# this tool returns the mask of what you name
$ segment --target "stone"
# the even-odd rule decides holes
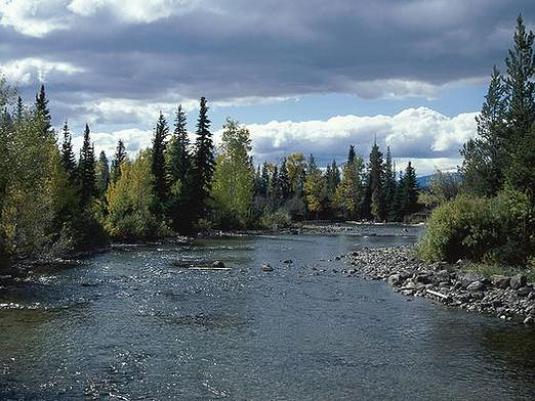
[[[524,319],[523,323],[527,325],[529,324],[533,324],[535,321],[533,317],[529,316]]]
[[[493,275],[491,279],[492,284],[496,287],[501,289],[505,289],[509,287],[510,283],[510,278],[502,275]]]
[[[467,286],[466,289],[471,292],[478,292],[482,291],[485,287],[485,285],[480,281],[474,281]]]
[[[525,276],[521,274],[518,274],[510,278],[510,287],[515,290],[517,290],[522,287],[526,286],[526,281],[527,283],[526,276]]]
[[[400,274],[394,274],[388,277],[388,284],[390,284],[392,286],[396,286],[400,285],[401,281],[401,277]]]
[[[483,283],[484,279],[485,278],[481,275],[473,272],[469,272],[465,273],[458,274],[458,278],[461,283],[462,288],[467,289],[468,286],[474,282],[478,281],[482,283]]]
[[[530,294],[528,294],[527,298],[530,300],[535,300],[535,291],[531,291]]]
[[[283,262],[285,264],[293,264],[293,260],[292,259],[288,259]]]
[[[261,270],[265,272],[270,272],[274,270],[272,266],[271,265],[266,263],[262,265]]]
[[[522,297],[526,297],[527,296],[532,292],[532,288],[531,287],[523,286],[525,287],[520,287],[517,291],[517,295]]]
[[[225,268],[225,264],[221,261],[220,261],[217,260],[212,263],[212,268]]]

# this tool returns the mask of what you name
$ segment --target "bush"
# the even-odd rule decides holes
[[[291,219],[287,212],[282,210],[278,210],[271,213],[266,213],[262,216],[260,220],[260,224],[263,228],[270,229],[277,229],[287,227],[291,225]]]
[[[493,228],[494,220],[490,212],[489,201],[484,198],[475,198],[462,195],[451,201],[445,203],[434,210],[430,218],[427,230],[419,246],[419,254],[423,259],[431,261],[445,260],[451,262],[464,258],[480,260],[496,240],[496,234]]]
[[[466,259],[491,263],[501,263],[517,265],[526,263],[530,255],[534,255],[534,223],[529,200],[523,193],[516,191],[503,191],[496,197],[491,199],[472,197],[465,195],[461,195],[449,202],[445,203],[433,211],[428,223],[428,229],[418,247],[419,254],[424,260],[433,261],[443,260],[453,262],[459,259]]]

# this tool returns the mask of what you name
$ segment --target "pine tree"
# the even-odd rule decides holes
[[[480,195],[494,196],[503,186],[504,172],[507,164],[506,143],[506,96],[506,89],[500,72],[494,67],[488,91],[480,115],[476,117],[478,137],[471,140],[462,147],[461,154],[464,158],[461,170],[464,181],[464,186],[467,191]]]
[[[83,208],[88,205],[97,193],[96,183],[95,166],[94,148],[90,140],[90,130],[87,124],[86,124],[83,137],[83,144],[80,153],[80,157],[78,165],[78,175],[80,186],[80,201]]]
[[[54,138],[54,132],[52,128],[51,119],[50,113],[48,107],[48,100],[46,96],[45,89],[44,85],[41,85],[39,93],[36,96],[36,100],[35,105],[36,115],[41,126],[40,128],[43,138]]]
[[[290,198],[291,190],[291,185],[288,171],[287,166],[287,162],[286,158],[283,158],[280,169],[279,176],[281,195],[281,199],[282,203],[286,202]]]
[[[309,159],[306,179],[304,185],[304,191],[305,197],[309,211],[315,214],[316,218],[323,212],[326,198],[326,187],[324,178],[322,172],[317,166],[313,155],[311,154]]]
[[[175,122],[175,128],[172,136],[167,146],[166,162],[167,168],[169,188],[170,192],[168,206],[168,214],[176,231],[188,233],[191,229],[191,222],[192,182],[192,159],[189,149],[189,141],[186,116],[180,104],[177,110]]]
[[[506,60],[507,70],[507,77],[506,81],[509,101],[508,117],[509,139],[506,144],[510,157],[506,174],[506,180],[512,188],[525,192],[530,196],[531,202],[535,206],[535,173],[533,167],[535,160],[535,129],[534,125],[535,119],[535,66],[534,45],[535,37],[532,31],[527,32],[521,16],[519,16],[514,37],[514,44]]]
[[[168,196],[167,179],[165,156],[166,142],[169,132],[169,128],[166,120],[162,113],[160,112],[159,118],[155,128],[152,144],[153,145],[152,149],[151,170],[154,177],[154,189],[158,202],[158,207],[159,211],[163,208]]]
[[[23,120],[24,116],[24,107],[23,102],[21,96],[18,96],[17,100],[16,113],[16,122],[20,124]]]
[[[417,211],[418,207],[417,201],[418,199],[418,189],[415,170],[412,166],[411,162],[409,161],[403,177],[402,190],[402,202],[401,207],[404,215],[409,215]]]
[[[200,101],[200,109],[197,124],[194,160],[193,179],[194,201],[197,206],[197,210],[193,214],[199,217],[205,217],[207,210],[207,204],[211,191],[212,181],[215,165],[212,135],[210,131],[210,121],[207,116],[208,108],[206,104],[206,100],[203,96]]]
[[[371,215],[375,221],[379,221],[383,220],[385,216],[385,208],[383,188],[384,169],[382,155],[376,142],[375,142],[370,153],[369,172],[369,192],[371,195]]]
[[[63,139],[61,151],[61,162],[64,169],[67,173],[70,181],[73,186],[75,186],[77,182],[77,166],[72,144],[72,136],[69,129],[67,121],[65,121],[63,128]]]
[[[383,187],[384,191],[385,211],[385,218],[389,218],[392,208],[394,207],[396,191],[396,182],[395,169],[393,168],[391,150],[390,152],[390,147],[387,147],[386,162],[385,162]]]
[[[100,197],[104,197],[110,182],[110,175],[109,162],[107,157],[104,151],[101,151],[99,157],[96,167],[96,181],[97,191]]]
[[[405,179],[401,170],[399,173],[399,177],[397,181],[395,196],[393,205],[390,211],[389,216],[389,220],[398,222],[403,221],[403,205],[404,201]]]
[[[110,179],[111,183],[115,183],[120,178],[121,174],[121,167],[123,163],[127,160],[127,155],[125,147],[123,141],[119,139],[113,161],[111,167],[111,175]]]
[[[360,205],[364,194],[364,189],[362,183],[362,179],[364,167],[364,163],[361,157],[356,156],[354,147],[352,144],[349,150],[347,162],[342,166],[342,178],[335,192],[334,201],[335,206],[344,218],[349,219],[354,219],[358,218]]]

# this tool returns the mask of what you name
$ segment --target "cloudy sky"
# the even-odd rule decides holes
[[[502,66],[517,14],[522,13],[529,27],[535,26],[535,2],[531,0],[130,0],[0,0],[0,72],[18,87],[24,99],[30,103],[41,81],[46,84],[55,125],[67,119],[78,137],[84,122],[91,124],[96,147],[111,153],[118,138],[125,140],[132,153],[150,144],[151,131],[160,110],[171,117],[179,102],[188,110],[190,127],[193,131],[199,96],[206,96],[210,103],[214,131],[218,131],[228,115],[251,127],[256,160],[276,160],[289,151],[313,152],[322,164],[333,158],[343,161],[350,143],[356,145],[358,152],[366,156],[375,136],[381,146],[390,145],[399,166],[411,158],[421,175],[439,168],[451,168],[459,164],[458,151],[464,141],[475,134],[474,116],[481,106],[492,65]]]

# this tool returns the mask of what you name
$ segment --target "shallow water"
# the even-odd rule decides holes
[[[448,309],[419,298],[411,302],[390,290],[385,283],[349,278],[338,272],[347,266],[335,256],[362,248],[412,244],[420,232],[387,226],[334,235],[264,236],[203,240],[187,246],[135,247],[118,249],[89,259],[80,267],[51,269],[12,289],[0,289],[0,400],[166,400],[170,399],[201,400],[218,399],[249,400],[535,400],[535,330],[489,317]],[[220,259],[233,269],[229,271],[186,270],[173,266],[173,260]],[[276,270],[268,273],[259,270],[263,262],[269,262]],[[281,263],[292,258],[292,265]]]

